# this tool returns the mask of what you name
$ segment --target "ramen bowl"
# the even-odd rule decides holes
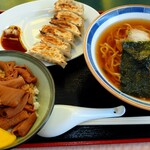
[[[41,128],[47,120],[51,114],[54,104],[55,92],[55,88],[53,79],[50,72],[49,71],[43,63],[39,60],[29,55],[30,54],[23,53],[16,51],[0,51],[0,61],[7,61],[5,62],[11,61],[15,61],[16,65],[24,66],[25,65],[27,66],[34,76],[38,77],[37,78],[36,86],[39,92],[37,99],[37,102],[39,102],[39,107],[36,111],[36,112],[38,115],[38,116],[35,122],[29,131],[25,136],[21,137],[17,137],[17,139],[10,145],[9,145],[3,149],[10,149],[13,147],[15,147],[25,142],[35,135]]]
[[[102,65],[103,61],[102,57],[103,57],[102,53],[99,53],[100,49],[98,47],[100,46],[98,46],[102,41],[107,43],[104,38],[106,37],[109,32],[113,31],[112,27],[114,28],[119,27],[119,24],[124,23],[131,23],[131,26],[133,26],[135,22],[140,24],[142,25],[144,21],[146,26],[150,26],[150,6],[140,5],[124,5],[114,8],[113,8],[103,13],[92,22],[87,31],[84,40],[84,56],[88,67],[91,72],[98,82],[107,90],[112,94],[121,100],[136,107],[147,110],[150,110],[150,102],[148,99],[142,98],[138,98],[138,97],[127,94],[121,90],[120,91],[120,87],[115,85],[113,81],[111,81],[110,76],[112,75],[106,75],[105,70],[107,69]],[[103,50],[104,54],[107,50]],[[110,60],[106,57],[106,61]],[[122,52],[121,51],[120,58],[122,54]],[[120,65],[118,65],[119,70]],[[108,67],[107,67],[108,70],[110,68]]]

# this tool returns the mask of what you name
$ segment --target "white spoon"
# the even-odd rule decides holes
[[[52,113],[50,117],[43,127],[38,133],[39,136],[46,137],[54,137],[62,134],[66,132],[77,125],[81,123],[86,121],[100,118],[117,117],[122,116],[125,112],[125,108],[124,106],[120,106],[112,108],[89,108],[81,107],[66,105],[55,105],[53,109]]]

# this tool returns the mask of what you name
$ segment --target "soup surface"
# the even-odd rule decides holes
[[[131,29],[139,29],[147,32],[150,33],[150,20],[141,20],[143,19],[137,20],[133,20],[133,19],[131,20],[127,20],[119,22],[113,24],[109,27],[104,30],[102,34],[99,38],[97,42],[96,49],[96,57],[99,67],[102,68],[104,73],[109,80],[118,88],[120,88],[120,66],[122,51],[122,41],[127,40],[128,35]]]

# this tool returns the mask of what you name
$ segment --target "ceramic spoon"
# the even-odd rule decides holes
[[[122,116],[125,112],[125,108],[124,106],[120,106],[112,108],[89,108],[81,107],[66,105],[55,105],[53,109],[52,113],[50,117],[46,123],[43,127],[38,133],[39,136],[46,137],[54,137],[62,134],[66,132],[77,125],[86,121],[100,118],[117,117]]]

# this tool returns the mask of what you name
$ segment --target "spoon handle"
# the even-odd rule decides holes
[[[69,110],[70,109],[74,110],[74,113],[76,113],[76,116],[79,118],[77,119],[82,118],[82,122],[84,120],[88,121],[87,120],[102,118],[113,117],[122,116],[125,112],[125,108],[124,106],[120,106],[112,108],[89,108],[74,106],[67,106]],[[78,114],[80,115],[77,115]]]

